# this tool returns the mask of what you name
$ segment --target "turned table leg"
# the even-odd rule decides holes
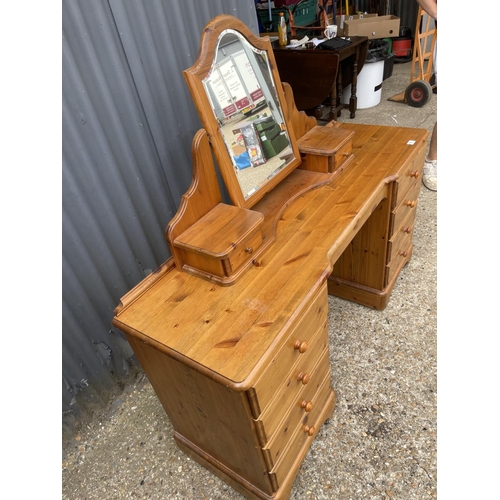
[[[357,85],[358,67],[359,51],[358,47],[356,51],[356,56],[353,64],[353,68],[351,88],[351,94],[349,103],[350,117],[351,119],[355,118],[355,113],[357,109]]]
[[[329,112],[328,117],[329,121],[333,120],[337,120],[337,83],[335,83],[335,84],[332,88],[329,99]]]
[[[337,85],[335,105],[335,113],[336,117],[334,118],[335,120],[337,116],[341,116],[342,100],[342,70],[339,64],[339,67],[337,79]]]

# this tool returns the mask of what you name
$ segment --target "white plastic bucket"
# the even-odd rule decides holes
[[[363,67],[357,78],[357,89],[356,93],[357,99],[357,109],[363,109],[373,107],[380,103],[385,61],[383,59],[375,62],[365,62]],[[351,94],[351,85],[349,85],[343,90],[342,101],[343,104],[348,104]]]

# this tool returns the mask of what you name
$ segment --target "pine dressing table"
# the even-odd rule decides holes
[[[398,273],[411,256],[413,227],[428,132],[421,129],[330,123],[324,127],[295,108],[292,87],[280,81],[269,39],[254,36],[239,20],[225,15],[214,18],[203,31],[197,63],[184,74],[204,126],[193,139],[193,181],[166,233],[173,256],[120,300],[112,323],[125,334],[174,427],[175,440],[182,450],[250,499],[287,499],[301,464],[319,428],[334,411],[335,393],[331,386],[327,319],[328,293],[378,309],[385,308]],[[265,98],[265,107],[256,104],[252,111],[237,111],[249,106],[253,74]],[[222,204],[212,152],[234,204]],[[247,153],[250,165],[240,168],[240,158]],[[248,93],[236,101],[241,84]],[[233,94],[227,102],[222,101],[229,88]],[[247,135],[239,134],[251,122]],[[252,90],[256,101],[260,93]]]

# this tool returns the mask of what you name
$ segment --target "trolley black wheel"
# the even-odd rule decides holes
[[[416,80],[410,84],[407,88],[405,92],[405,97],[408,104],[413,107],[421,107],[425,105],[430,99],[432,92],[432,87],[428,81],[422,80]]]

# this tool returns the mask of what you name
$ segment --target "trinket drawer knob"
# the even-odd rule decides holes
[[[404,257],[407,257],[408,253],[407,251],[400,251],[400,255]]]
[[[246,247],[245,250],[246,253],[251,254],[253,253],[253,248],[251,247]]]
[[[304,428],[304,432],[308,434],[308,436],[313,436],[315,432],[315,427],[313,426],[306,425]]]
[[[411,227],[407,226],[409,227],[405,227],[402,231],[408,234],[411,232]]]
[[[407,200],[409,201],[405,201],[405,205],[411,208],[414,208],[416,205],[416,201],[412,200],[412,201]]]
[[[303,385],[307,385],[308,384],[310,380],[310,376],[308,373],[300,372],[297,378],[300,382],[301,381]]]
[[[420,176],[420,172],[418,171],[411,171],[409,175],[410,175],[410,177],[418,178]]]
[[[307,351],[308,347],[307,343],[306,342],[302,342],[299,340],[297,340],[294,345],[294,349],[297,350],[301,353],[305,353]]]
[[[309,412],[312,410],[313,406],[313,405],[312,401],[309,401],[303,400],[301,404],[301,408],[302,408],[306,411],[304,412]]]

